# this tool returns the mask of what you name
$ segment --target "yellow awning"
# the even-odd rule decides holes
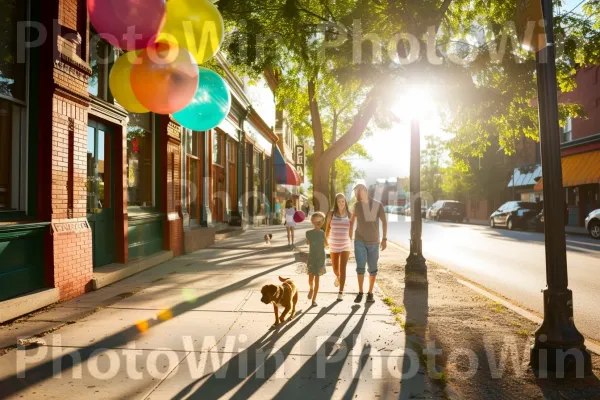
[[[588,184],[596,184],[600,183],[600,151],[593,151],[564,157],[561,159],[562,163],[562,169],[563,187],[571,187]],[[541,179],[535,186],[534,191],[543,191],[543,179]]]

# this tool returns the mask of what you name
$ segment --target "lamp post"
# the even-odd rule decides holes
[[[547,287],[543,292],[544,316],[543,323],[535,333],[535,342],[530,353],[530,365],[537,371],[551,371],[558,374],[576,371],[578,375],[591,373],[591,358],[584,345],[584,338],[575,326],[573,318],[573,299],[572,292],[568,287],[568,281],[564,217],[564,193],[562,185],[562,169],[560,155],[560,139],[558,121],[558,108],[552,1],[548,0],[541,0],[546,29],[547,46],[536,53],[537,82],[538,88],[540,135],[542,154],[542,166],[544,173],[544,205],[546,265]]]
[[[420,127],[419,120],[415,118],[411,120],[411,162],[410,171],[411,227],[410,254],[406,260],[406,284],[427,284],[427,270],[426,261],[422,253],[422,224],[420,186]]]

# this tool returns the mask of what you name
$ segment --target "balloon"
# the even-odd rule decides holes
[[[197,131],[203,131],[211,129],[219,125],[225,118],[229,112],[231,107],[231,95],[227,84],[217,73],[208,69],[200,67],[200,76],[198,88],[194,97],[187,107],[173,115],[174,119],[186,128]]]
[[[154,113],[170,114],[184,109],[192,99],[198,86],[199,72],[198,68],[189,52],[173,43],[156,43],[141,51],[140,51],[131,71],[131,83],[133,92],[140,103]]]
[[[304,221],[306,218],[306,216],[304,212],[299,210],[297,211],[296,211],[293,217],[293,218],[296,223],[300,223]]]
[[[112,45],[129,51],[145,48],[148,44],[153,43],[163,26],[166,18],[166,9],[165,0],[87,0],[87,6],[91,23],[99,34]]]
[[[167,4],[167,16],[165,25],[157,40],[174,42],[187,49],[191,52],[198,64],[202,64],[214,56],[219,50],[224,38],[224,25],[222,17],[217,8],[209,0],[169,0]]]
[[[116,101],[128,111],[132,113],[146,113],[150,111],[142,105],[137,99],[132,89],[130,77],[133,63],[137,57],[134,51],[123,55],[116,61],[111,70],[109,80],[109,86],[112,94]]]

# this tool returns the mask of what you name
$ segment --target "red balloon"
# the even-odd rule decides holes
[[[112,45],[128,51],[142,49],[154,42],[156,37],[162,28],[166,20],[166,7],[165,0],[88,0],[87,5],[90,21],[98,33]]]
[[[299,210],[297,211],[296,211],[293,218],[296,223],[300,223],[304,221],[306,218],[306,216],[304,212]]]
[[[193,98],[198,87],[199,77],[199,69],[193,57],[189,51],[173,43],[161,42],[150,45],[139,53],[131,72],[131,84],[133,92],[140,103],[152,112],[160,114],[172,114],[185,108]]]

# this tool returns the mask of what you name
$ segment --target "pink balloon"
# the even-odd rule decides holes
[[[306,218],[306,216],[304,212],[299,210],[297,211],[296,211],[293,218],[296,223],[300,223],[304,221]]]
[[[87,6],[91,23],[99,34],[112,45],[128,51],[146,48],[148,44],[153,43],[165,22],[166,18],[166,7],[165,0],[87,0]]]

